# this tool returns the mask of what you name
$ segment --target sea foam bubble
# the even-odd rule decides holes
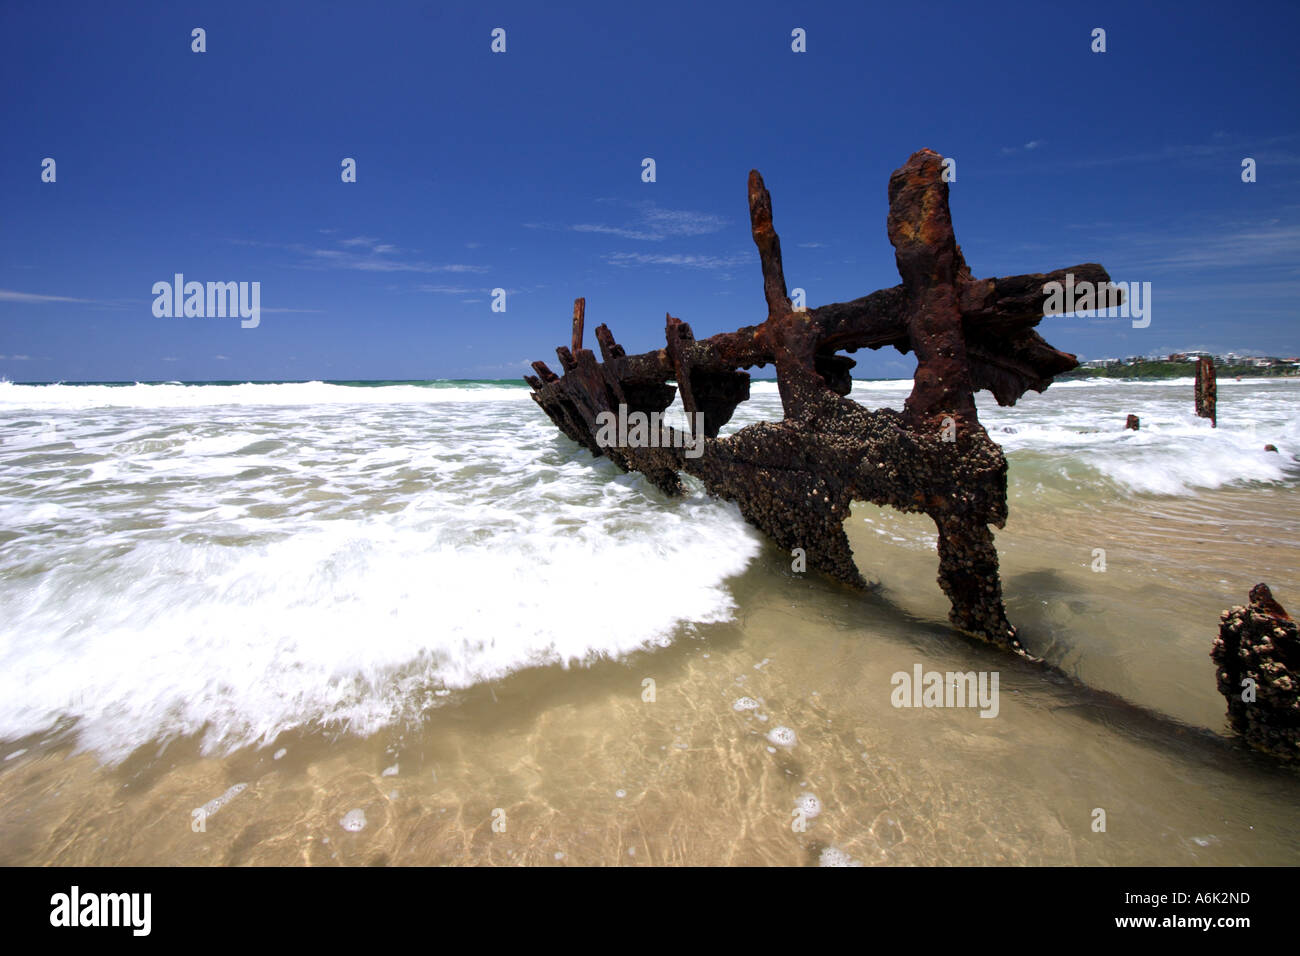
[[[781,725],[771,729],[766,735],[766,739],[775,746],[790,748],[796,745],[797,739],[795,732],[791,728]]]

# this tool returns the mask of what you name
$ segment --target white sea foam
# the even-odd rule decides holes
[[[225,806],[247,789],[247,783],[237,783],[222,794],[204,804],[200,809],[202,818],[206,820],[216,814]]]
[[[743,571],[761,546],[734,506],[697,493],[667,500],[643,480],[576,450],[526,398],[528,390],[483,385],[358,387],[322,384],[203,386],[20,386],[3,383],[0,394],[0,739],[16,739],[73,720],[79,743],[114,761],[156,738],[196,734],[209,752],[271,741],[290,728],[323,723],[367,733],[449,699],[448,692],[540,664],[571,666],[665,644],[687,623],[728,620],[734,608],[727,579]],[[1004,410],[981,394],[981,420],[1007,451],[1014,493],[1185,495],[1230,484],[1300,482],[1300,382],[1220,382],[1219,429],[1192,415],[1187,383],[1063,383]],[[781,415],[775,385],[758,382],[726,431]],[[867,405],[900,407],[911,383],[854,383]],[[1122,428],[1128,412],[1142,416],[1140,432]]]
[[[1075,494],[1104,485],[1115,493],[1179,495],[1236,484],[1300,482],[1300,379],[1226,379],[1219,381],[1218,428],[1193,413],[1193,378],[1144,382],[1103,379],[1073,380],[1054,384],[1044,393],[1028,392],[1011,408],[1000,407],[986,391],[978,394],[980,420],[1007,454],[1013,483],[1022,475]],[[742,404],[722,434],[731,434],[747,424],[782,417],[776,383],[764,382],[751,385],[751,401]],[[912,385],[910,380],[854,382],[850,397],[873,409],[885,406],[900,409]],[[1129,413],[1138,414],[1142,427],[1136,432],[1123,428]],[[1263,450],[1268,443],[1278,447],[1277,454]]]
[[[365,828],[367,824],[367,819],[363,809],[354,809],[347,812],[344,817],[340,819],[340,826],[345,830],[349,832],[359,832]]]
[[[19,738],[72,718],[80,744],[113,761],[156,738],[195,734],[209,753],[268,742],[290,728],[325,723],[366,734],[446,700],[446,693],[533,666],[582,664],[668,643],[684,623],[728,620],[734,608],[727,580],[744,570],[760,545],[734,506],[699,494],[668,500],[643,481],[575,449],[531,404],[508,400],[401,403],[369,400],[386,389],[326,386],[362,396],[357,404],[284,409],[216,402],[195,406],[98,407],[71,399],[36,418],[0,407],[0,528],[13,534],[0,557],[0,738]],[[41,439],[52,417],[59,442]],[[438,389],[392,386],[423,396]],[[229,386],[264,390],[295,386]],[[576,601],[590,613],[571,614]]]
[[[795,808],[800,811],[806,819],[812,819],[820,815],[822,808],[821,800],[814,794],[810,792],[804,792],[799,795],[795,802]]]
[[[312,381],[296,383],[248,383],[232,385],[181,384],[177,383],[113,385],[28,385],[0,381],[0,409],[77,409],[111,407],[150,408],[189,408],[223,406],[287,406],[429,404],[433,403],[527,401],[528,388],[480,383],[439,383],[435,385],[402,384],[374,387],[362,387]]]
[[[852,858],[847,852],[832,846],[824,848],[819,857],[819,867],[862,867],[862,862]]]
[[[1000,408],[985,396],[980,397],[981,422],[1007,453],[1013,479],[1018,469],[1041,476],[1073,492],[1101,481],[1124,493],[1179,495],[1236,484],[1290,482],[1300,479],[1295,457],[1300,453],[1300,382],[1261,379],[1221,384],[1217,428],[1194,414],[1192,380],[1134,383],[1103,380],[1058,383],[1041,396],[1031,392],[1012,408]],[[1140,417],[1139,431],[1126,430],[1124,426],[1128,413]],[[1267,444],[1275,445],[1277,452],[1264,451]]]
[[[795,746],[797,742],[797,738],[795,733],[791,728],[781,725],[774,728],[766,734],[766,739],[773,745],[787,748],[791,748]]]

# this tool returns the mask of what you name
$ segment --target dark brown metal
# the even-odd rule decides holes
[[[1217,384],[1215,367],[1212,357],[1201,356],[1197,362],[1195,385],[1195,411],[1198,416],[1211,419],[1212,427],[1217,427]]]
[[[1300,635],[1296,623],[1274,598],[1267,584],[1259,583],[1249,592],[1249,605],[1231,607],[1222,613],[1219,634],[1212,646],[1211,657],[1215,664],[1218,690],[1226,699],[1229,724],[1252,746],[1288,760],[1300,759]]]
[[[1003,527],[1007,516],[1005,458],[979,422],[973,392],[987,388],[1001,405],[1012,405],[1028,390],[1043,391],[1058,374],[1078,366],[1076,357],[1053,348],[1033,330],[1044,316],[1045,283],[1064,280],[1110,282],[1102,266],[1088,263],[1050,273],[974,280],[954,238],[940,155],[921,149],[890,177],[888,229],[903,284],[851,301],[795,312],[789,300],[769,193],[757,171],[750,171],[748,187],[752,234],[759,253],[768,316],[762,323],[697,341],[687,323],[668,315],[665,349],[628,357],[604,324],[595,329],[604,364],[580,346],[580,302],[575,303],[573,348],[558,350],[565,375],[556,378],[542,363],[534,363],[533,398],[567,436],[626,470],[638,470],[666,494],[680,494],[682,470],[700,479],[711,493],[737,502],[744,516],[783,548],[803,548],[809,565],[854,587],[865,587],[842,525],[854,499],[930,515],[939,531],[939,583],[951,602],[950,622],[963,631],[1027,656],[1005,614],[991,526]],[[888,346],[917,354],[915,384],[902,412],[886,408],[871,412],[847,398],[854,360],[836,352]],[[702,414],[702,453],[693,456],[670,427],[653,448],[598,443],[601,413],[662,412],[675,398],[674,381],[692,425]],[[725,438],[717,437],[739,403],[749,398],[749,368],[774,364],[785,420],[750,425]]]
[[[582,347],[584,331],[585,307],[585,298],[577,298],[574,304],[573,320],[571,342],[571,348],[574,353],[578,352]]]

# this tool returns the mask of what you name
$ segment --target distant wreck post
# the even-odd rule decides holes
[[[1052,273],[973,279],[954,236],[941,155],[921,149],[890,177],[887,227],[902,284],[851,301],[805,309],[790,302],[769,192],[757,170],[749,173],[748,191],[752,236],[758,249],[768,314],[762,323],[697,341],[688,323],[667,315],[665,348],[629,357],[603,323],[594,330],[603,361],[581,345],[585,300],[576,301],[571,345],[557,348],[561,376],[538,360],[526,380],[538,405],[567,437],[626,471],[638,471],[667,495],[681,494],[680,471],[698,477],[710,493],[736,502],[745,518],[787,551],[802,548],[810,565],[849,586],[865,588],[843,527],[854,499],[930,516],[938,530],[938,582],[951,603],[950,622],[959,630],[1028,657],[1005,613],[992,530],[1007,521],[1007,460],[977,419],[974,392],[987,388],[1001,405],[1012,405],[1028,390],[1042,391],[1077,363],[1076,356],[1054,349],[1034,329],[1044,316],[1045,283],[1074,279],[1109,284],[1109,274],[1098,264],[1075,265]],[[902,410],[868,410],[850,399],[852,359],[841,353],[886,346],[917,355],[914,387]],[[725,438],[717,437],[740,403],[749,398],[749,368],[774,364],[785,420],[750,425]],[[613,414],[656,422],[678,392],[702,451],[691,457],[692,440],[628,430],[613,444],[601,426]]]
[[[1249,593],[1249,606],[1236,606],[1222,613],[1219,633],[1210,654],[1215,664],[1218,690],[1227,700],[1229,724],[1250,744],[1260,750],[1290,760],[1300,757],[1300,638],[1296,623],[1272,595],[1267,585],[1260,582]]]
[[[1213,359],[1207,356],[1201,356],[1197,362],[1195,384],[1195,410],[1198,417],[1209,418],[1213,427],[1217,427],[1217,389],[1216,374]]]

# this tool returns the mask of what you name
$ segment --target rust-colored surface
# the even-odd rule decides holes
[[[762,323],[696,341],[689,324],[667,315],[665,348],[628,357],[604,324],[595,329],[603,363],[581,345],[582,299],[576,307],[571,347],[558,349],[563,376],[536,362],[537,376],[526,376],[536,402],[568,437],[626,470],[638,470],[668,495],[681,492],[679,472],[695,475],[711,493],[737,502],[744,516],[786,550],[803,548],[809,565],[854,587],[865,587],[842,526],[854,499],[930,515],[939,531],[939,583],[951,602],[950,622],[963,631],[1024,655],[1015,629],[1006,618],[991,527],[1002,527],[1007,517],[1005,457],[979,423],[973,392],[987,388],[1003,406],[1013,404],[1028,390],[1045,390],[1054,376],[1077,366],[1076,357],[1051,347],[1034,330],[1043,317],[1044,284],[1074,274],[1076,281],[1109,282],[1100,264],[1077,265],[1054,272],[993,279],[973,279],[955,240],[939,154],[921,149],[890,177],[888,227],[902,284],[851,301],[795,312],[789,300],[770,196],[758,171],[749,174],[748,191],[752,232],[759,254],[768,314]],[[597,437],[601,412],[661,412],[675,399],[675,382],[690,422],[702,413],[703,451],[694,458],[681,447],[600,446]],[[853,360],[837,352],[888,346],[916,354],[918,363],[913,390],[902,410],[868,410],[849,399]],[[739,403],[749,398],[749,368],[774,364],[785,420],[748,426],[725,438],[717,437]],[[660,445],[681,446],[669,427]]]
[[[1195,382],[1195,411],[1198,416],[1211,419],[1212,427],[1217,427],[1217,384],[1215,368],[1212,358],[1203,356],[1198,359]]]
[[[1227,700],[1229,723],[1251,746],[1292,761],[1300,756],[1300,639],[1296,623],[1272,595],[1267,585],[1262,583],[1251,589],[1249,606],[1236,606],[1222,613],[1219,635],[1214,641],[1211,657],[1215,664],[1218,690]]]

